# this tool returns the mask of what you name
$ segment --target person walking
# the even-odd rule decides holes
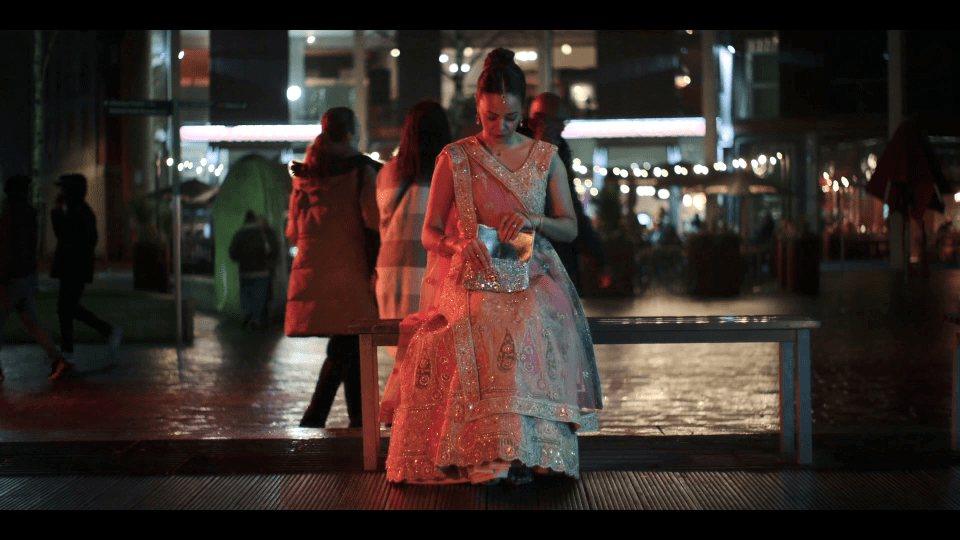
[[[86,324],[108,339],[111,350],[115,352],[122,341],[123,327],[112,325],[98,317],[79,303],[87,284],[92,283],[94,271],[94,250],[98,240],[95,215],[85,200],[87,189],[87,178],[81,174],[68,174],[60,177],[56,184],[60,188],[51,215],[54,233],[57,239],[50,277],[60,281],[57,309],[61,333],[61,354],[70,361],[74,352],[74,318]]]
[[[35,294],[38,278],[37,244],[38,234],[37,212],[29,202],[31,179],[21,174],[8,178],[4,186],[6,196],[0,211],[0,349],[3,343],[3,329],[11,310],[16,310],[24,328],[36,342],[42,346],[51,362],[50,380],[58,380],[72,367],[56,348],[46,329],[39,324],[35,306]],[[0,381],[4,380],[2,369],[0,369]]]
[[[229,250],[230,258],[238,263],[240,272],[240,296],[241,308],[244,314],[244,325],[256,330],[264,328],[266,321],[267,304],[271,282],[272,269],[276,262],[279,254],[279,246],[274,233],[262,218],[256,215],[252,210],[247,210],[243,226],[233,236]]]
[[[423,282],[425,271],[429,266],[439,264],[441,257],[430,257],[421,240],[431,181],[437,156],[452,139],[450,124],[446,113],[440,104],[431,100],[425,100],[416,104],[407,114],[402,134],[400,147],[396,157],[385,165],[377,177],[377,199],[380,217],[380,230],[381,244],[377,265],[376,295],[381,319],[403,318],[430,304],[436,289],[436,282]]]
[[[377,255],[367,248],[378,235],[379,221],[374,182],[380,165],[357,151],[354,145],[356,122],[353,110],[338,106],[326,112],[321,120],[321,133],[307,150],[304,162],[290,164],[294,176],[286,235],[297,250],[292,265],[288,286],[285,325],[285,335],[293,337],[330,337],[326,357],[311,402],[300,423],[301,427],[324,427],[339,385],[344,382],[350,427],[362,427],[359,362],[359,336],[349,333],[349,326],[355,319],[377,319],[378,311],[372,278]]]

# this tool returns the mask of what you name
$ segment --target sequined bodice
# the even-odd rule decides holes
[[[489,180],[491,175],[503,184],[522,201],[528,211],[541,215],[544,210],[550,163],[555,147],[542,141],[536,141],[526,160],[518,170],[511,171],[483,148],[475,136],[461,141],[461,146],[470,157],[470,163],[474,179],[483,182]]]

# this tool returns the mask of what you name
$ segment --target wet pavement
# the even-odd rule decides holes
[[[279,326],[259,334],[244,332],[236,322],[200,312],[195,319],[195,343],[179,351],[173,346],[124,344],[114,357],[104,344],[81,344],[76,347],[76,372],[64,381],[48,382],[46,357],[37,345],[6,344],[0,355],[6,380],[0,384],[0,442],[195,439],[305,439],[329,437],[348,423],[341,389],[325,430],[298,427],[299,418],[308,403],[324,358],[325,338],[286,338]],[[955,328],[942,320],[945,313],[960,311],[960,270],[934,269],[931,277],[905,280],[892,272],[872,270],[821,273],[821,294],[810,297],[780,291],[775,282],[750,283],[739,298],[698,300],[653,287],[637,299],[589,298],[583,301],[589,316],[644,316],[795,314],[817,317],[824,325],[812,335],[812,393],[814,433],[863,431],[942,432],[949,430],[951,371]],[[601,435],[709,435],[774,433],[778,431],[778,365],[776,344],[596,346],[606,407],[600,417]],[[380,377],[383,386],[392,364],[386,350],[381,348]]]
[[[773,282],[749,283],[739,298],[706,300],[674,295],[675,287],[655,284],[637,299],[585,299],[585,308],[591,316],[650,316],[800,314],[819,318],[824,326],[812,334],[813,466],[800,466],[779,448],[777,345],[765,344],[598,346],[596,350],[605,394],[600,433],[580,438],[582,480],[546,477],[524,486],[412,486],[387,483],[384,471],[362,472],[360,430],[349,429],[341,390],[325,430],[297,427],[315,385],[327,343],[323,338],[286,338],[278,326],[257,335],[242,331],[236,322],[205,313],[196,314],[194,344],[179,350],[171,345],[124,344],[114,356],[103,343],[77,344],[76,373],[61,382],[46,381],[47,361],[37,345],[7,344],[0,353],[6,380],[0,384],[0,510],[21,509],[942,509],[960,509],[960,453],[949,451],[950,385],[955,327],[942,316],[960,310],[960,270],[935,270],[931,277],[909,280],[885,271],[822,272],[821,293],[816,298],[784,293]],[[380,379],[383,386],[392,365],[385,349],[380,350]]]

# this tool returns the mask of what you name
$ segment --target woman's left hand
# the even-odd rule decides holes
[[[512,242],[521,232],[534,230],[534,225],[526,215],[518,212],[508,213],[504,215],[498,228],[499,237],[502,242]]]

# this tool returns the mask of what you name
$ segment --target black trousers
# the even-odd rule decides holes
[[[327,349],[327,357],[322,367],[316,388],[310,404],[301,421],[301,426],[324,427],[338,389],[343,382],[350,427],[361,427],[362,421],[359,359],[360,355],[359,335],[337,335],[330,338]]]
[[[57,309],[62,342],[61,347],[62,352],[73,353],[73,324],[74,318],[86,324],[104,336],[109,336],[113,330],[112,326],[79,304],[86,284],[83,280],[69,279],[61,279],[60,284]]]

